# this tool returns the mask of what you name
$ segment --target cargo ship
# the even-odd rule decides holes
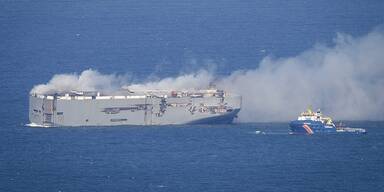
[[[306,134],[310,135],[314,134],[341,133],[366,133],[366,130],[362,128],[352,128],[344,126],[335,126],[335,125],[330,117],[326,117],[321,113],[320,108],[315,114],[310,107],[309,109],[308,107],[307,111],[303,112],[298,116],[297,120],[291,121],[289,125],[290,127],[290,134]]]
[[[30,125],[48,127],[73,126],[103,126],[126,125],[158,125],[181,124],[217,124],[232,123],[236,117],[241,108],[241,96],[229,93],[225,91],[217,89],[191,90],[187,91],[155,90],[132,91],[123,89],[110,94],[95,92],[74,91],[50,94],[44,94],[30,93],[29,100],[29,113]]]

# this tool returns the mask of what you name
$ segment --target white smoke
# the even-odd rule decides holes
[[[126,76],[120,76],[112,74],[113,75],[106,75],[102,74],[95,70],[89,69],[84,71],[80,75],[73,73],[75,74],[60,74],[54,75],[52,79],[46,84],[42,84],[34,86],[30,93],[45,94],[49,94],[73,91],[102,91],[107,92],[114,91],[118,89],[125,84],[126,80]]]
[[[148,89],[155,90],[182,90],[199,89],[203,89],[209,87],[210,83],[214,81],[214,75],[206,70],[199,70],[198,72],[194,73],[187,74],[181,75],[177,77],[170,77],[162,79],[156,82],[151,82],[139,84],[133,84],[126,87],[130,89],[131,90],[144,90]]]
[[[175,77],[168,77],[155,82],[151,82],[136,84],[128,84],[126,76],[113,75],[106,75],[91,69],[87,69],[79,75],[75,73],[71,74],[55,74],[48,83],[34,86],[30,93],[43,94],[48,94],[61,93],[73,91],[90,91],[113,92],[123,88],[127,88],[133,91],[145,90],[149,89],[154,90],[181,90],[202,89],[207,88],[214,79],[214,74],[206,70],[200,70],[194,73],[185,74]]]
[[[125,85],[131,90],[154,89],[163,89],[174,90],[207,88],[213,80],[217,87],[243,96],[243,104],[239,116],[241,122],[264,121],[285,121],[293,119],[310,105],[314,107],[323,109],[323,112],[337,119],[356,120],[384,120],[384,30],[376,30],[362,37],[354,38],[345,34],[338,34],[332,47],[318,45],[294,57],[284,58],[278,58],[266,57],[259,63],[255,69],[238,71],[233,72],[230,76],[218,78],[206,70],[201,70],[195,73],[181,75],[177,77],[171,77],[156,81],[137,84],[128,84],[122,76],[112,75],[105,75],[93,70],[83,71],[80,75],[72,74],[55,75],[47,84],[35,86],[32,91],[40,94],[76,90],[98,91],[116,90]]]
[[[384,120],[384,31],[374,31],[361,38],[354,38],[345,34],[338,34],[333,47],[317,46],[295,57],[276,59],[268,57],[262,60],[257,69],[244,71],[238,71],[220,81],[220,86],[228,90],[241,94],[243,98],[243,108],[239,115],[242,121],[285,121],[294,118],[309,105],[322,109],[327,114],[337,119],[360,120]]]

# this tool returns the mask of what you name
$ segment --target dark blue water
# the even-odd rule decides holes
[[[1,148],[1,191],[380,191],[384,189],[384,123],[364,123],[368,128],[368,135],[293,136],[287,134],[287,123],[267,124],[246,124],[226,126],[187,126],[165,127],[122,127],[100,128],[60,128],[46,129],[19,127],[13,126],[15,134],[8,138],[3,138]],[[256,130],[264,131],[266,135],[254,133]]]
[[[264,56],[285,57],[297,55],[318,43],[331,44],[337,32],[347,33],[355,37],[362,36],[384,22],[384,2],[372,0],[364,1],[351,0],[329,1],[222,1],[218,2],[200,1],[73,1],[12,1],[2,0],[0,6],[0,191],[384,191],[384,127],[383,122],[349,122],[353,125],[366,127],[369,133],[365,135],[293,136],[286,135],[287,123],[261,124],[241,124],[222,126],[113,127],[36,129],[27,127],[28,92],[35,84],[47,82],[56,73],[80,72],[91,67],[103,73],[129,74],[132,82],[144,81],[148,76],[168,77],[216,64],[216,74],[225,75],[235,70],[255,68]],[[266,131],[267,135],[255,134],[256,130]]]

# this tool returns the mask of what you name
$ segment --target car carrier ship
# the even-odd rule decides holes
[[[134,92],[122,89],[112,94],[97,92],[72,91],[68,92],[51,94],[43,94],[31,93],[29,97],[29,117],[31,125],[48,127],[65,126],[103,126],[126,125],[156,125],[179,124],[215,124],[232,123],[240,110],[241,106],[241,96],[229,93],[222,90],[212,89],[185,91],[153,90],[136,91]]]
[[[310,134],[308,135],[316,134],[339,133],[366,133],[366,130],[362,128],[353,128],[342,126],[335,126],[335,125],[330,117],[326,117],[321,113],[320,108],[315,114],[310,107],[309,109],[308,107],[307,111],[301,113],[297,120],[291,121],[289,127],[290,125],[290,134]]]

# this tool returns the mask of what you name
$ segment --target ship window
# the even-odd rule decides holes
[[[63,115],[63,112],[57,112],[57,115]]]
[[[33,109],[33,111],[37,113],[39,111],[37,109]]]

